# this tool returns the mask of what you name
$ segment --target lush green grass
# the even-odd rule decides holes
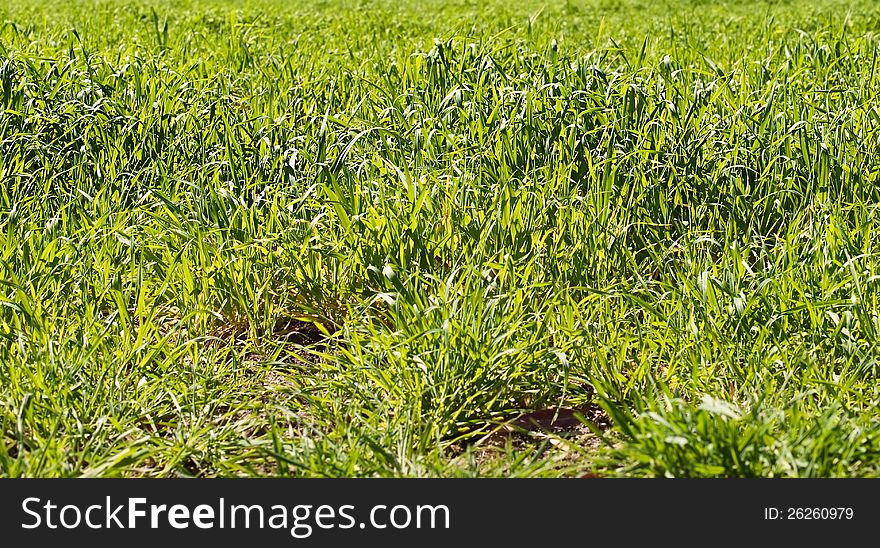
[[[73,1],[10,0],[0,9],[0,476],[152,475],[441,476],[478,475],[867,476],[880,474],[879,332],[880,328],[880,150],[880,8],[872,2],[774,2],[488,1]],[[592,430],[489,434],[519,413],[556,407],[588,409],[597,404],[608,414],[587,413]]]

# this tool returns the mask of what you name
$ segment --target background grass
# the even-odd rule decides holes
[[[5,1],[0,14],[0,476],[469,476],[473,475],[872,476],[880,473],[878,182],[880,174],[880,9],[873,2],[519,1],[70,1]],[[521,413],[580,411],[583,427],[510,432],[509,421]]]

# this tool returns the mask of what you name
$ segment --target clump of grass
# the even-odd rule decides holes
[[[12,2],[0,6],[0,470],[3,476],[276,475],[320,476],[627,475],[706,476],[870,476],[878,473],[878,226],[877,8],[867,2],[711,5],[674,0],[646,7],[629,2],[452,2],[386,3],[193,0],[174,2]],[[497,442],[514,416],[599,405],[607,415],[570,431],[521,430]]]

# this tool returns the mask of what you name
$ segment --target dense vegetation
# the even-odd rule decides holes
[[[851,476],[880,474],[880,271],[880,186],[880,8],[870,2],[782,2],[488,1],[85,0],[5,1],[0,14],[0,476],[167,476],[171,475],[422,476],[499,475]],[[531,428],[522,413],[549,428]]]

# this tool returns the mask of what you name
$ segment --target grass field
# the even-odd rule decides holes
[[[0,476],[875,476],[880,474],[880,185],[880,6],[870,1],[573,1],[140,0],[6,1],[0,4]]]

